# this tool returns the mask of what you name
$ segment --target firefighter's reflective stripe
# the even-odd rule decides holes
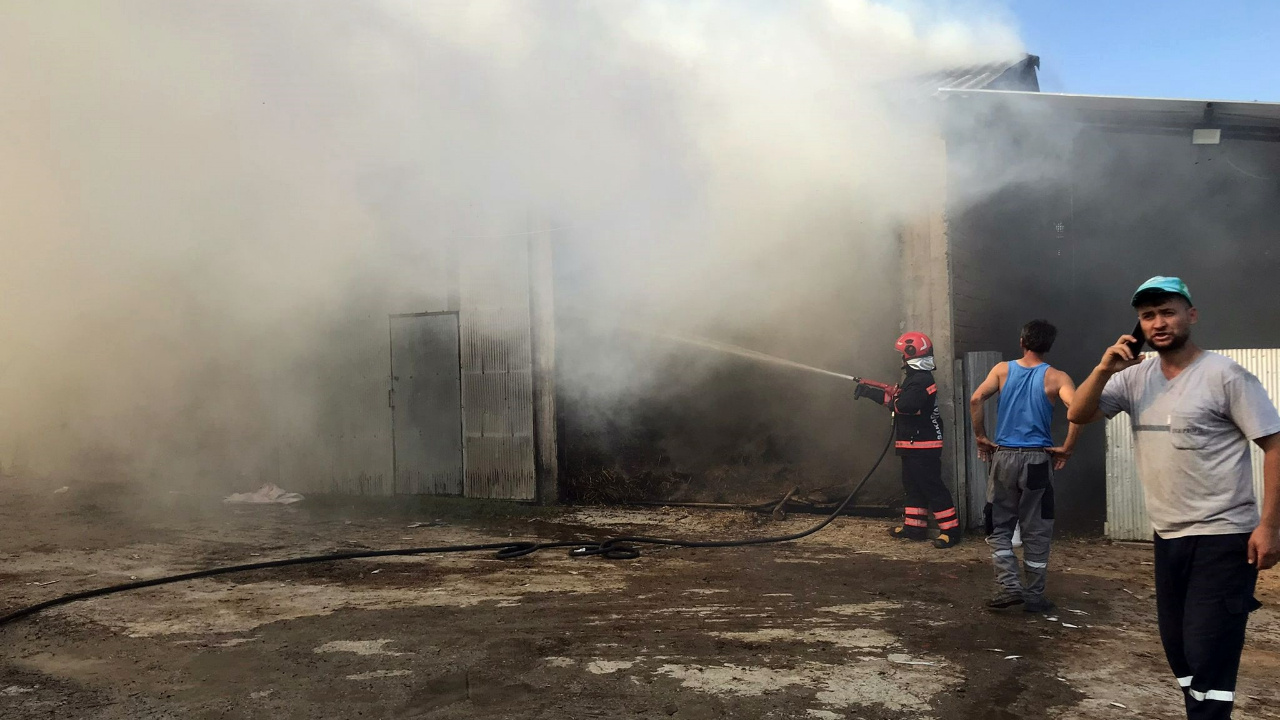
[[[941,394],[932,373],[908,368],[901,384],[901,389],[892,406],[897,411],[895,438],[897,442],[895,446],[899,454],[919,453],[923,455],[937,455],[942,449],[943,432],[940,409],[937,402]]]
[[[1012,557],[1015,555],[1013,550],[998,550],[993,553],[993,557]]]
[[[1177,681],[1180,687],[1186,689],[1190,696],[1199,701],[1211,700],[1229,702],[1234,702],[1234,692],[1230,691],[1213,690],[1202,692],[1191,689],[1190,686],[1193,680],[1193,676],[1187,676],[1183,677],[1178,677]]]
[[[939,528],[944,531],[953,530],[959,528],[959,523],[955,507],[951,507],[934,513],[934,516],[938,523]]]
[[[1234,692],[1229,691],[1213,690],[1201,692],[1188,688],[1187,691],[1190,696],[1199,701],[1210,700],[1228,702],[1234,702]]]
[[[921,441],[899,440],[895,442],[895,447],[901,449],[939,449],[943,447],[943,441],[939,440],[933,441]]]
[[[904,525],[914,527],[928,528],[928,524],[927,520],[917,518],[908,516],[904,520]]]
[[[1029,560],[1024,560],[1025,564],[1029,567],[1038,569],[1042,569],[1047,568],[1047,562],[1040,562]]]
[[[904,510],[905,514],[909,516],[915,516],[926,517],[928,514],[928,509],[921,507],[906,507]]]

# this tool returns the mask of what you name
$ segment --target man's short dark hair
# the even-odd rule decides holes
[[[1170,300],[1179,300],[1188,307],[1192,306],[1189,300],[1184,296],[1178,293],[1157,289],[1151,289],[1142,292],[1136,295],[1133,301],[1133,306],[1135,309],[1143,307],[1153,307],[1161,305]]]
[[[1053,345],[1057,334],[1057,328],[1046,320],[1037,319],[1031,321],[1024,325],[1021,331],[1021,343],[1026,350],[1040,354],[1049,352]]]

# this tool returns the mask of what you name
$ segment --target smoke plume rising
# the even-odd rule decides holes
[[[849,0],[793,2],[409,2],[126,0],[91,3],[8,3],[0,29],[0,234],[5,260],[0,266],[0,466],[33,474],[146,478],[185,488],[236,488],[283,476],[326,478],[386,464],[386,315],[446,309],[450,245],[556,226],[558,313],[589,325],[658,327],[711,336],[845,373],[894,372],[890,343],[897,329],[896,228],[929,205],[933,100],[907,92],[915,78],[950,67],[1017,58],[1022,48],[1001,23],[948,17],[927,5]],[[566,353],[562,391],[605,415],[624,398],[679,396],[717,372],[719,357],[696,363],[673,385],[658,345],[641,354]],[[823,396],[829,389],[809,386],[797,396]],[[838,447],[843,430],[818,443]]]

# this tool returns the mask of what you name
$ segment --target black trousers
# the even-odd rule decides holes
[[[1233,706],[1236,681],[1249,613],[1260,606],[1253,596],[1257,575],[1257,569],[1247,562],[1248,533],[1225,535],[1201,535],[1170,539],[1155,536],[1155,577],[1159,630],[1168,662],[1184,693],[1188,720],[1229,719]]]
[[[900,456],[902,461],[902,480],[906,497],[905,509],[906,525],[923,529],[927,527],[928,510],[932,512],[941,530],[945,532],[957,529],[959,524],[952,497],[942,479],[940,456],[904,454]]]

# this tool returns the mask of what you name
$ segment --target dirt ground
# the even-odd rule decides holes
[[[1092,540],[1065,540],[1055,547],[1050,590],[1060,609],[1048,616],[983,608],[992,588],[988,549],[976,536],[950,551],[888,539],[885,521],[843,518],[817,535],[795,543],[730,549],[648,551],[638,560],[572,559],[559,549],[509,562],[478,554],[349,561],[200,580],[76,603],[0,628],[0,718],[914,718],[1181,718],[1181,696],[1165,664],[1155,630],[1149,547]],[[718,539],[793,531],[815,521],[811,516],[774,521],[740,512],[601,508],[472,512],[460,503],[410,512],[379,506],[231,506],[75,488],[56,494],[7,486],[0,508],[0,611],[91,587],[212,566],[340,550],[436,545],[514,538],[590,538],[625,532]],[[1267,606],[1253,615],[1238,694],[1238,718],[1280,718],[1280,574],[1267,573],[1257,595]]]

